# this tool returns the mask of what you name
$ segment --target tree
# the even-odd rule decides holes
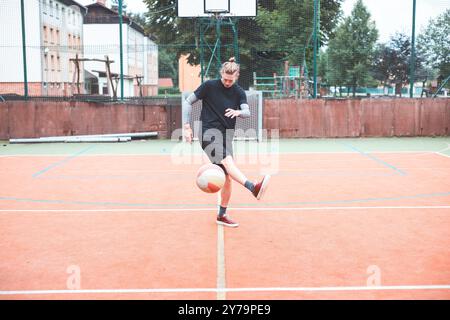
[[[437,69],[440,81],[450,76],[450,9],[448,9],[435,19],[430,21],[425,29],[425,32],[419,35],[418,40],[418,51],[423,53],[427,66]]]
[[[174,85],[178,87],[178,61],[176,58],[176,54],[172,52],[166,50],[166,48],[159,48],[158,59],[159,57],[158,68],[158,73],[160,78],[169,78],[173,79]]]
[[[145,27],[146,25],[146,18],[145,14],[141,13],[131,13],[131,12],[127,14],[127,15],[132,21],[136,23],[142,27]]]
[[[312,42],[314,9],[314,0],[274,0],[274,5],[270,10],[263,7],[259,9],[257,18],[258,24],[262,27],[264,34],[264,46],[267,51],[285,52],[290,63],[297,64],[301,64],[305,59],[309,64],[311,69],[312,54],[313,50]],[[330,37],[334,36],[334,30],[342,11],[340,11],[342,0],[322,0],[320,10],[320,32],[319,37],[321,45],[326,44]]]
[[[237,19],[237,23],[239,38],[239,54],[241,65],[240,83],[246,88],[252,83],[253,72],[260,74],[271,74],[280,71],[285,60],[289,60],[292,64],[301,64],[305,55],[305,46],[308,46],[308,40],[312,30],[313,6],[313,0],[259,0],[258,5],[258,17]],[[149,10],[146,30],[157,37],[159,46],[164,46],[176,53],[177,57],[183,54],[189,55],[188,62],[192,64],[200,64],[200,56],[198,26],[198,19],[176,18],[176,0],[144,0]],[[332,34],[340,13],[341,4],[343,0],[321,0],[321,41],[325,43]],[[231,31],[224,30],[223,38],[224,43],[231,43]],[[215,31],[213,27],[206,36],[213,44],[215,40]],[[230,48],[224,46],[220,56],[229,58]],[[312,49],[309,48],[305,56],[310,58]]]
[[[119,0],[111,0],[111,9],[117,11],[119,11]],[[126,0],[122,0],[122,10],[125,15],[127,9],[127,5],[125,1]]]
[[[352,88],[353,96],[356,96],[356,88],[359,86],[365,86],[373,81],[370,74],[370,70],[373,60],[375,44],[378,37],[378,32],[374,23],[371,19],[370,13],[364,5],[362,0],[358,0],[353,9],[350,16],[344,20],[342,24],[338,26],[335,37],[330,41],[329,48],[329,54],[330,66],[335,69],[332,73],[339,76],[336,84],[340,86],[343,85]]]
[[[380,44],[376,50],[374,67],[373,68],[373,76],[385,86],[395,85],[395,93],[401,95],[401,88],[410,81],[411,46],[410,37],[402,33],[398,33],[392,36],[388,44]],[[426,71],[422,64],[423,59],[418,51],[415,60],[415,80],[426,80],[427,76],[427,69]]]

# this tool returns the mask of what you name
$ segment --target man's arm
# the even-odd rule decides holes
[[[251,115],[249,107],[249,105],[245,103],[240,105],[241,112],[239,116],[242,118],[249,118]]]
[[[192,105],[199,100],[193,92],[192,94],[187,97],[182,103],[183,107],[182,119],[183,131],[183,136],[186,142],[192,143],[193,136],[192,131],[190,124],[190,122],[192,111]]]
[[[245,118],[249,118],[251,114],[250,111],[248,104],[241,104],[240,106],[240,110],[237,110],[229,108],[225,110],[225,116],[228,117],[233,118],[238,117]]]

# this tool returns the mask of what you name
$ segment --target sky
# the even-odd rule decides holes
[[[363,2],[370,12],[379,32],[379,42],[387,42],[391,36],[396,32],[402,32],[410,36],[412,32],[412,24],[413,0],[363,0]],[[435,18],[446,10],[450,8],[450,0],[416,0],[416,35],[420,33],[426,26],[430,18]],[[350,15],[351,11],[357,0],[344,0],[343,6],[344,16]]]
[[[127,10],[134,13],[146,12],[147,8],[142,0],[125,0],[125,1],[127,5]],[[96,2],[96,0],[74,0],[83,5],[88,5]],[[111,1],[107,0],[107,4],[111,3],[109,2]]]
[[[411,36],[412,26],[412,6],[413,0],[362,0],[370,12],[379,32],[379,42],[387,42],[391,36],[397,32],[402,32]],[[416,34],[420,33],[422,29],[426,26],[430,18],[434,18],[446,10],[450,8],[450,0],[416,0]],[[128,7],[128,11],[136,13],[148,11],[142,0],[125,0]],[[352,9],[357,0],[344,0],[343,5],[344,16],[350,15]],[[81,4],[86,5],[96,2],[96,0],[76,0]]]

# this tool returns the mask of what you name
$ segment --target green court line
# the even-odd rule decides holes
[[[405,172],[390,164],[370,154],[358,149],[352,145],[351,144],[343,143],[342,144],[357,152],[363,156],[368,158],[384,166],[393,170],[397,173],[403,176],[407,175],[406,172]]]
[[[54,163],[41,170],[37,172],[32,175],[33,178],[36,178],[45,173],[56,167],[60,166],[83,154],[87,152],[95,147],[95,145],[92,145],[62,160]]]

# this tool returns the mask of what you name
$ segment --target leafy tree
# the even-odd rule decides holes
[[[265,40],[264,45],[266,50],[275,52],[284,53],[289,62],[293,64],[301,64],[305,59],[309,64],[309,69],[311,69],[312,54],[313,50],[312,42],[314,11],[314,0],[274,0],[274,5],[271,10],[264,8],[259,9],[257,18],[258,24],[263,28]],[[328,42],[329,38],[333,36],[335,27],[341,15],[340,11],[342,0],[322,0],[320,10],[320,31],[319,38],[322,45]]]
[[[174,86],[177,86],[178,82],[178,61],[176,58],[176,54],[170,51],[165,48],[159,48],[158,58],[159,58],[158,66],[159,68],[158,73],[160,78],[171,78],[174,82]]]
[[[111,0],[111,9],[116,10],[114,11],[119,11],[119,0]],[[125,0],[122,0],[122,10],[124,14],[126,13],[127,9],[127,5]]]
[[[434,68],[437,70],[439,76],[439,80],[443,80],[450,75],[450,9],[448,9],[435,19],[430,20],[425,30],[418,38],[418,51],[422,53],[426,62],[427,66]]]
[[[334,70],[330,71],[337,76],[335,85],[344,85],[351,89],[354,97],[356,94],[356,88],[359,86],[365,86],[372,82],[372,78],[370,72],[374,54],[375,44],[377,40],[378,34],[375,24],[371,19],[370,13],[364,5],[362,0],[358,0],[353,9],[350,16],[345,19],[342,24],[338,26],[335,37],[330,40],[329,49],[329,64]]]
[[[313,0],[258,0],[258,18],[243,18],[237,20],[239,40],[239,54],[241,65],[240,83],[247,88],[252,82],[253,72],[260,74],[270,75],[274,72],[282,72],[284,61],[288,60],[293,64],[301,64],[305,56],[310,59],[312,50],[310,46],[306,53],[305,51],[312,29],[313,9]],[[183,54],[189,54],[188,62],[192,64],[200,64],[200,57],[198,19],[190,19],[176,18],[176,0],[144,0],[149,10],[146,30],[157,37],[160,48],[165,46],[178,57]],[[321,40],[324,44],[332,34],[339,17],[342,0],[321,0]],[[228,29],[223,32],[223,43],[232,43],[232,32]],[[211,44],[215,42],[215,31],[213,27],[206,36]],[[224,46],[221,56],[224,60],[232,54],[232,50]],[[209,53],[205,60],[211,57]]]
[[[127,13],[127,15],[132,21],[136,23],[142,27],[145,27],[146,25],[146,18],[145,14],[141,13]]]
[[[401,33],[398,33],[392,36],[388,44],[380,44],[376,50],[374,67],[373,69],[375,78],[380,81],[385,86],[395,85],[395,93],[401,95],[401,88],[410,81],[411,46],[410,38],[406,35]],[[427,71],[422,64],[423,60],[418,51],[415,60],[415,80],[426,80],[427,76]]]

